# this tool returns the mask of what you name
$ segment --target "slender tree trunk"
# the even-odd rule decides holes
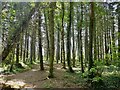
[[[73,45],[72,50],[72,55],[73,67],[75,67],[75,41],[74,28],[74,22],[75,24],[74,17],[74,10],[73,8],[72,15],[72,19],[71,17],[72,25],[72,47]]]
[[[88,23],[87,14],[85,17],[86,24],[85,29],[85,46],[84,44],[85,48],[85,66],[87,66],[88,58],[89,52],[88,54],[89,49],[88,44]],[[86,13],[87,11],[87,6],[86,8]]]
[[[104,49],[103,46],[103,32],[101,32],[100,35],[100,40],[99,38],[100,43],[99,48],[100,48],[99,52],[100,50],[100,60],[103,60],[103,54],[102,54]]]
[[[24,41],[24,47],[23,58],[23,62],[26,63],[26,56],[25,58],[26,52],[26,46],[27,34],[27,29],[25,32],[24,38],[25,36]]]
[[[83,60],[83,54],[82,41],[82,29],[83,17],[83,3],[81,1],[81,14],[80,27],[80,36],[79,40],[80,44],[80,53],[79,51],[81,58],[80,56],[81,64],[81,69],[82,73],[84,73]]]
[[[73,67],[75,67],[75,42],[74,29],[74,20],[72,23],[72,30],[73,42],[72,55],[73,59],[72,57],[73,61]]]
[[[80,51],[80,40],[79,42],[80,37],[80,33],[79,26],[80,28],[79,22],[80,18],[79,17],[79,7],[77,5],[77,49],[78,51],[77,56],[79,57],[77,57],[80,63],[80,54],[81,56]]]
[[[73,8],[73,4],[74,3],[70,2],[70,6],[69,10],[70,8],[69,17],[67,31],[67,59],[68,67],[70,72],[74,72],[71,66],[71,38],[70,40],[71,36],[71,23],[72,13],[71,15]]]
[[[22,61],[23,59],[23,33],[21,33],[20,46],[20,57]],[[22,29],[22,28],[21,27],[21,29]]]
[[[100,54],[99,52],[100,58],[101,61],[102,59],[102,49],[103,51],[102,46],[102,32],[100,32],[100,37],[99,35],[100,39],[99,41],[100,43],[99,47],[100,49]]]
[[[94,38],[93,36],[94,40],[94,60],[97,60],[97,52],[96,39],[96,30],[94,25],[94,30],[95,28],[94,33]],[[94,21],[94,23],[95,23],[95,22]]]
[[[39,51],[40,63],[40,70],[44,70],[43,61],[42,48],[42,39],[41,26],[41,21],[42,23],[41,16],[41,12],[39,10],[39,17],[38,26],[39,24],[38,28],[38,32],[39,44]]]
[[[66,67],[65,58],[65,54],[64,41],[64,2],[60,3],[62,4],[62,24],[61,37],[61,64],[63,59],[63,66],[64,70]]]
[[[112,47],[111,49],[112,45],[112,41],[111,43],[112,38],[111,34],[111,30],[109,29],[108,33],[109,45],[110,49],[109,47],[110,51],[110,59],[112,63]]]
[[[105,31],[105,55],[106,65],[108,65],[108,56],[107,58],[108,53],[107,40],[107,36]]]
[[[100,58],[100,43],[99,40],[100,42],[99,38],[100,36],[98,34],[97,39],[97,57],[99,62]]]
[[[49,15],[49,30],[50,44],[50,54],[49,58],[50,64],[49,73],[48,77],[51,78],[53,78],[54,77],[53,72],[53,68],[54,54],[54,10],[56,3],[55,2],[51,2],[50,4]]]
[[[33,60],[35,63],[36,59],[36,29],[34,29],[33,32]]]
[[[120,58],[120,14],[118,17],[118,58]]]
[[[60,26],[58,24],[57,36],[57,46],[56,53],[56,57],[57,65],[60,59],[60,32],[59,28]]]
[[[46,61],[48,61],[50,51],[49,50],[49,41],[48,28],[47,17],[46,10],[44,10],[45,23],[45,29],[46,33],[44,34],[46,34],[47,46],[47,52],[46,57]]]
[[[111,33],[112,38],[112,42],[111,45],[112,43],[111,47],[112,51],[111,49],[112,60],[116,54],[115,45],[115,27],[114,23],[115,25],[114,18],[116,17],[113,16],[112,26]]]
[[[16,45],[16,65],[20,64],[19,63],[19,41]]]
[[[33,32],[31,36],[30,49],[30,62],[32,65],[33,61]]]
[[[27,30],[26,42],[26,61],[28,61],[29,49],[29,32]]]
[[[90,11],[91,9],[90,14],[90,26],[89,30],[90,28],[89,33],[89,40],[90,38],[89,47],[89,66],[88,70],[89,70],[93,67],[94,63],[93,58],[93,39],[94,25],[94,2],[90,2]],[[94,76],[92,75],[89,77],[92,78]]]
[[[108,40],[108,23],[106,23],[106,27],[105,36],[105,57],[106,65],[110,64],[108,62],[109,57],[108,59],[108,56],[109,49],[108,45],[109,41]],[[108,21],[107,15],[105,18],[107,18]]]

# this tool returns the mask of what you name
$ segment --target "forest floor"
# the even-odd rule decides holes
[[[31,69],[23,71],[24,72],[18,72],[14,74],[0,74],[0,87],[4,87],[4,85],[8,87],[9,85],[12,88],[89,88],[90,85],[87,82],[87,78],[82,77],[85,76],[81,73],[80,68],[74,68],[72,69],[76,72],[75,73],[71,73],[66,70],[68,69],[63,69],[62,66],[62,64],[54,64],[54,78],[48,78],[47,79],[49,70],[49,66],[48,64],[44,64],[45,71],[40,71],[40,69],[39,64],[34,64]],[[101,87],[105,87],[109,89],[108,90],[120,90],[120,70],[116,69],[116,67],[112,65],[110,66],[105,66],[102,74],[102,78],[104,85]],[[96,81],[97,79],[97,82],[99,78],[95,78],[94,80]],[[110,89],[110,88],[114,88],[115,89]],[[97,85],[96,83],[95,87]],[[108,89],[104,89],[106,90]]]
[[[1,85],[0,87],[2,87],[3,84],[11,86],[13,88],[67,88],[65,87],[74,88],[79,88],[84,87],[86,86],[82,86],[82,82],[80,85],[79,81],[81,80],[81,82],[83,81],[82,78],[80,80],[80,73],[76,74],[78,73],[72,73],[72,76],[71,73],[65,71],[67,70],[63,69],[62,70],[62,66],[63,65],[59,64],[54,65],[54,75],[55,77],[51,79],[47,78],[48,74],[49,66],[47,65],[45,65],[45,69],[44,71],[40,71],[39,69],[39,65],[37,64],[38,65],[34,65],[32,69],[27,71],[25,71],[21,73],[14,74],[8,75],[0,75],[0,79],[1,77],[0,81]],[[76,69],[78,68],[73,68]]]

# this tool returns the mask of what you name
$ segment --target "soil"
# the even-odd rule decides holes
[[[20,73],[9,75],[0,75],[0,87],[3,87],[3,85],[10,86],[13,88],[67,88],[65,87],[69,88],[67,87],[72,88],[76,88],[80,87],[78,88],[82,87],[80,85],[73,82],[70,82],[74,79],[76,78],[72,77],[69,74],[66,78],[66,73],[67,73],[65,69],[62,68],[62,65],[58,64],[57,64],[55,65],[54,66],[54,78],[48,78],[48,74],[49,66],[47,65],[45,65],[45,69],[44,71],[40,71],[39,69],[39,65],[35,65],[34,64],[33,69]]]

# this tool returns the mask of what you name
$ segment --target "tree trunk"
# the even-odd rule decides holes
[[[108,43],[109,42],[108,39],[108,24],[106,23],[106,27],[105,36],[105,57],[106,65],[110,64],[108,62],[108,58],[109,60],[108,55],[109,50]],[[107,18],[108,21],[107,15],[106,15],[104,19],[107,19],[105,18]],[[107,21],[105,20],[105,22]]]
[[[32,65],[33,61],[33,35],[34,35],[32,30],[31,40],[30,45],[30,62]]]
[[[47,17],[45,9],[44,11],[45,23],[45,29],[46,33],[44,34],[46,34],[47,44],[47,52],[46,57],[46,61],[48,61],[49,56],[50,52],[49,47],[49,39],[48,30]]]
[[[63,66],[64,70],[66,67],[65,58],[65,54],[64,41],[64,2],[60,3],[62,4],[62,24],[61,37],[61,64],[63,60]]]
[[[73,8],[73,4],[74,3],[70,2],[70,6],[69,10],[70,8],[69,17],[67,31],[67,59],[68,67],[70,72],[74,72],[71,66],[71,23],[72,13],[71,15]]]
[[[72,22],[72,30],[73,42],[72,55],[73,59],[72,57],[73,63],[73,67],[75,67],[75,42],[74,29],[74,22]],[[72,21],[73,21],[73,20],[72,19]]]
[[[114,59],[115,54],[116,56],[115,43],[115,24],[114,26],[115,22],[114,23],[115,18],[114,20],[115,17],[113,16],[112,26],[111,33],[112,38],[112,42],[111,45],[112,43],[111,47],[111,51],[112,59]]]
[[[27,37],[27,30],[25,30],[25,36],[24,34],[25,39],[23,39],[24,41],[24,46],[23,59],[23,63],[26,63],[26,56],[25,58],[26,53],[26,49]]]
[[[23,59],[23,33],[21,33],[20,42],[20,57],[22,61]],[[22,29],[22,28],[21,27],[21,29]]]
[[[89,33],[89,40],[90,38],[89,43],[89,66],[88,70],[90,70],[93,66],[94,65],[93,58],[93,39],[94,25],[94,2],[90,2],[90,26],[89,30],[90,28]],[[94,75],[90,75],[90,78],[94,77],[92,76]]]
[[[118,58],[120,58],[120,14],[118,17]]]
[[[27,30],[26,43],[26,61],[28,61],[28,57],[29,53],[28,55],[29,51],[29,34],[28,30]]]
[[[72,20],[72,42],[73,40],[72,45],[73,45],[72,50],[72,55],[73,67],[75,67],[75,41],[74,28],[74,9],[72,12],[72,17],[73,15]]]
[[[79,62],[80,62],[81,53],[80,52],[80,21],[79,23],[80,19],[79,15],[80,17],[79,12],[79,6],[77,6],[77,43],[78,41],[77,46],[78,53],[77,54]]]
[[[82,41],[82,29],[83,17],[83,3],[81,1],[81,15],[80,28],[80,40],[79,38],[80,42],[80,50],[81,62],[81,69],[82,73],[84,73],[83,60],[83,54]]]
[[[84,44],[85,48],[85,66],[87,66],[88,58],[89,52],[88,54],[89,49],[88,44],[88,23],[87,14],[85,18],[86,23],[85,30],[85,46]],[[86,7],[86,13],[87,11],[87,5]]]
[[[56,53],[56,57],[57,65],[60,59],[60,32],[59,28],[60,26],[58,24],[57,36],[57,46]]]
[[[19,64],[19,41],[16,45],[16,65]]]
[[[41,16],[41,12],[39,10],[39,17],[38,26],[39,24],[38,28],[38,32],[39,44],[39,51],[40,63],[40,70],[44,70],[43,61],[42,48],[42,39],[41,26],[41,21],[42,23]]]
[[[54,8],[56,4],[55,2],[51,2],[50,4],[49,15],[49,30],[50,44],[50,54],[49,58],[50,64],[49,73],[48,77],[51,78],[53,78],[54,77],[53,72],[53,68],[54,54]]]
[[[36,29],[33,29],[33,60],[35,63],[36,59]]]

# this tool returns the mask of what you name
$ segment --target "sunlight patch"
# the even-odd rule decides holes
[[[32,71],[38,71],[40,69],[32,69]]]
[[[77,68],[73,67],[73,70],[80,70],[80,68]]]
[[[16,80],[9,81],[6,83],[4,84],[9,85],[13,88],[22,88],[27,84],[22,81],[23,80],[20,81],[19,79],[19,81],[15,79]]]
[[[60,70],[62,69],[58,67],[57,69]]]

